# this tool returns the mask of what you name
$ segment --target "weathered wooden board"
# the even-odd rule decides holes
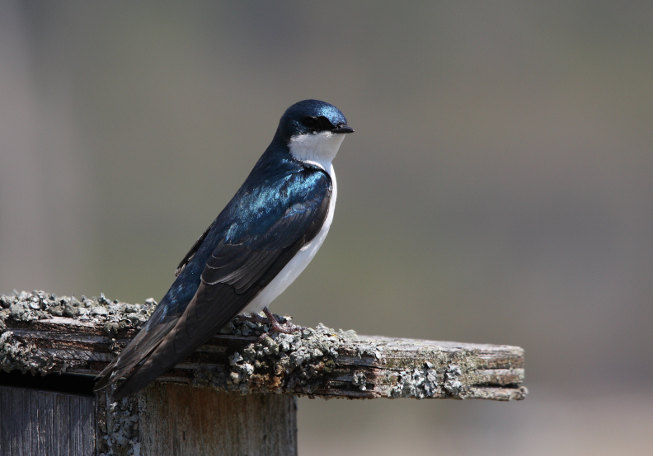
[[[145,392],[145,407],[140,421],[139,432],[143,447],[148,449],[145,454],[154,456],[172,454],[206,456],[221,454],[236,454],[257,455],[295,455],[297,450],[296,398],[289,395],[267,395],[259,394],[245,395],[215,392],[206,388],[190,388],[180,385],[161,383],[147,388]]]
[[[216,335],[183,362],[141,392],[112,404],[108,391],[92,394],[92,378],[112,360],[148,317],[155,304],[151,301],[142,306],[100,299],[58,297],[44,292],[0,296],[0,371],[13,373],[0,379],[13,385],[0,387],[0,455],[60,454],[169,455],[198,454],[296,455],[297,435],[295,395],[330,398],[439,398],[509,400],[524,398],[524,351],[517,346],[474,344],[357,335],[354,331],[333,330],[322,325],[296,333],[260,337],[266,328],[259,324],[243,321],[232,322],[227,334]],[[20,374],[43,376],[42,381],[28,381],[57,391],[41,391],[22,387],[27,380],[36,378]],[[65,394],[62,390],[87,394]]]
[[[237,455],[266,456],[271,455],[292,456],[297,454],[297,431],[295,398],[290,395],[256,394],[247,395],[219,392],[209,388],[190,388],[184,385],[157,382],[150,385],[141,392],[112,404],[104,392],[98,393],[96,406],[97,426],[97,454],[157,456],[188,455],[206,456],[213,455]]]
[[[524,354],[521,348],[512,346],[457,343],[358,335],[351,331],[338,331],[322,326],[307,329],[298,334],[279,334],[259,340],[257,329],[248,322],[236,328],[240,335],[217,335],[185,361],[159,379],[165,381],[212,387],[222,391],[237,391],[243,393],[284,393],[313,396],[357,398],[441,398],[509,400],[524,398]],[[17,369],[41,374],[62,372],[81,375],[95,375],[109,362],[134,333],[132,329],[120,331],[113,337],[107,334],[102,326],[81,322],[73,318],[58,317],[27,322],[7,320],[5,330],[0,339],[5,347],[0,366],[5,370]]]
[[[94,397],[15,387],[0,386],[0,455],[25,456],[45,455],[60,456],[94,454],[95,447],[94,416]]]

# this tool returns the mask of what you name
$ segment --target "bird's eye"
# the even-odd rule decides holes
[[[316,117],[310,116],[302,118],[301,123],[308,128],[314,131],[327,131],[333,129],[334,127],[330,121],[326,117],[322,116]]]
[[[319,116],[317,119],[318,124],[318,128],[321,130],[329,130],[333,129],[333,125],[327,118],[323,116]]]
[[[317,128],[318,124],[318,119],[315,117],[309,116],[305,116],[301,121],[302,124],[307,127],[311,129],[313,129]]]

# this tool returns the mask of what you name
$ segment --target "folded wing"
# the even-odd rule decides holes
[[[213,335],[232,318],[243,310],[247,305],[281,270],[296,253],[318,233],[326,217],[331,193],[331,179],[322,170],[306,170],[288,175],[266,187],[238,193],[213,224],[218,227],[223,226],[219,217],[225,217],[235,222],[227,226],[206,261],[197,291],[184,311],[171,320],[161,319],[160,323],[144,328],[125,349],[115,364],[104,371],[98,386],[104,386],[127,374],[127,380],[113,395],[117,399],[138,390],[182,360]],[[277,192],[273,207],[253,204],[262,197],[259,192]],[[202,249],[194,246],[195,252]]]

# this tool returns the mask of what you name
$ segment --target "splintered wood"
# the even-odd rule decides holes
[[[516,346],[461,343],[358,335],[352,331],[333,330],[322,325],[305,329],[295,334],[280,334],[258,338],[264,327],[252,322],[236,322],[231,328],[236,334],[218,334],[159,380],[246,394],[281,393],[314,397],[371,399],[376,398],[438,398],[508,400],[524,399],[527,391],[524,385],[524,350]],[[61,373],[94,376],[112,359],[135,333],[135,327],[108,331],[104,322],[63,317],[53,317],[38,320],[20,321],[6,318],[0,339],[0,368],[5,371],[19,371],[43,374]]]

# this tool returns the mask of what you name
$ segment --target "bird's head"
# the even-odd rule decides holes
[[[345,135],[355,131],[348,126],[346,118],[338,108],[328,103],[317,100],[305,100],[294,104],[288,108],[281,118],[276,134],[275,139],[287,145],[293,157],[301,161],[316,162],[322,166],[330,162],[336,155]]]

